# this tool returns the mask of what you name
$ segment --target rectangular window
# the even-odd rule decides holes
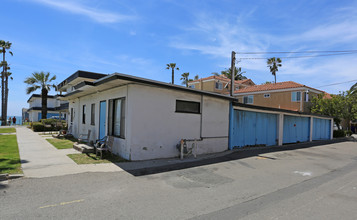
[[[95,125],[95,104],[91,104],[91,125]]]
[[[125,132],[124,134],[125,128],[125,98],[121,98],[117,99],[109,100],[109,111],[110,109],[109,116],[109,135],[115,136],[117,137],[124,138]]]
[[[292,102],[299,102],[301,99],[301,92],[292,92],[291,95]]]
[[[244,104],[253,104],[254,96],[252,95],[248,95],[250,96],[244,96],[243,101]]]
[[[82,123],[85,124],[86,118],[86,105],[83,105],[82,114]]]
[[[264,98],[270,98],[270,94],[268,93],[269,94],[264,94]]]
[[[224,85],[220,82],[215,82],[215,88],[221,90],[222,90],[223,86]]]
[[[183,113],[193,113],[200,114],[200,103],[198,102],[186,101],[180,100],[176,100],[176,112]]]

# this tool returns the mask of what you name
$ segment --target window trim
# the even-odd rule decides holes
[[[91,115],[90,113],[91,117],[91,120],[90,125],[95,125],[95,103],[92,103],[91,106]]]
[[[86,124],[86,105],[82,105],[82,124]]]
[[[111,124],[108,124],[108,135],[111,136],[123,139],[125,139],[125,123],[126,125],[125,119],[126,113],[125,109],[126,103],[126,97],[121,97],[119,98],[109,99],[108,102],[108,122]],[[114,111],[115,109],[114,104],[116,100],[122,100],[121,107],[120,126],[120,135],[114,135]]]
[[[179,113],[194,114],[201,114],[201,104],[200,102],[192,101],[182,100],[176,99],[175,106],[175,113]],[[199,104],[198,105],[198,112],[188,111],[183,111],[177,110],[177,104],[178,102],[189,103]]]

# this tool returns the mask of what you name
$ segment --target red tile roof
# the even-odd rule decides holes
[[[288,81],[284,82],[281,82],[268,84],[260,85],[256,85],[240,89],[235,91],[235,93],[242,93],[255,92],[262,91],[277,90],[284,89],[295,88],[304,87],[316,90],[318,90],[311,87],[306,86],[292,81]],[[318,91],[320,91],[319,89]],[[323,92],[322,90],[321,92]]]

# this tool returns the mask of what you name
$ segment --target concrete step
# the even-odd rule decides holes
[[[85,153],[93,153],[94,151],[94,147],[90,146],[86,144],[78,143],[77,142],[73,144],[73,148],[80,152]]]

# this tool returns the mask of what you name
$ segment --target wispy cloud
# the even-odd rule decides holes
[[[98,9],[83,5],[78,2],[74,1],[66,1],[46,0],[32,0],[34,1],[60,10],[89,17],[91,19],[97,22],[102,23],[116,23],[128,20],[130,20],[136,18],[133,16],[125,15],[117,13],[107,12],[109,11],[98,10]]]
[[[217,18],[200,14],[193,26],[188,29],[183,29],[184,33],[172,39],[170,46],[179,49],[196,51],[202,54],[211,56],[217,60],[221,60],[224,64],[229,59],[232,50],[243,52],[252,51],[289,51],[324,50],[349,50],[357,48],[357,29],[353,28],[357,25],[357,17],[353,13],[347,14],[345,9],[343,14],[336,12],[329,21],[324,21],[308,28],[300,32],[280,33],[262,32],[257,29],[253,29],[239,17],[235,20],[224,18]],[[357,66],[357,58],[354,54],[344,56],[296,59],[283,59],[283,67],[279,70],[278,77],[279,81],[294,80],[312,86],[320,86],[336,82],[336,76],[344,77],[342,81],[354,80]],[[238,65],[243,67],[247,72],[247,77],[251,77],[255,80],[263,82],[268,81],[270,76],[266,64],[266,60],[262,59],[260,60],[243,60]],[[333,87],[325,87],[335,93],[341,90],[346,90],[346,85],[342,85]],[[254,55],[236,55],[242,57],[246,56],[251,57]],[[261,58],[264,55],[258,55],[253,57]]]

